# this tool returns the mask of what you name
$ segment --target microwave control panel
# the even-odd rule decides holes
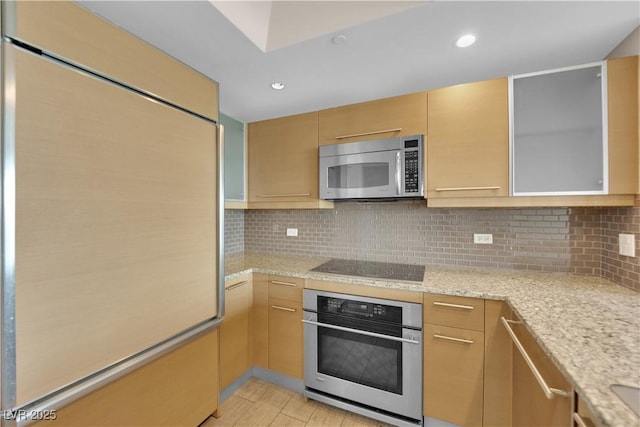
[[[405,146],[404,157],[404,171],[405,193],[418,193],[420,187],[419,164],[419,159],[418,140],[409,140],[404,142]],[[410,149],[415,147],[415,150]]]

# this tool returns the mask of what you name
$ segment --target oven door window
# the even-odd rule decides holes
[[[402,381],[402,343],[397,341],[382,338],[372,337],[353,332],[342,331],[318,326],[318,372],[324,374],[381,390],[401,395],[403,386]],[[371,332],[395,336],[401,336],[402,330],[400,326],[393,326],[372,322],[367,322],[355,319],[345,319],[340,316],[325,315],[319,315],[319,321],[355,329],[364,329]]]

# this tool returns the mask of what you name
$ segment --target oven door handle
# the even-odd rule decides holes
[[[355,333],[368,336],[379,338],[386,339],[399,342],[415,344],[420,344],[420,341],[405,338],[397,337],[366,331],[355,329],[329,324],[312,321],[303,319],[302,322],[308,324],[342,331]]]

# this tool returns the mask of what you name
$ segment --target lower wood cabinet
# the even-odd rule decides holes
[[[269,298],[269,369],[282,374],[300,379],[303,379],[303,346],[302,303],[272,298]]]
[[[224,389],[252,367],[251,343],[251,327],[252,289],[251,276],[247,275],[230,281],[225,284],[225,312],[224,321],[220,329],[220,388]]]
[[[303,380],[303,346],[302,303],[304,279],[269,275],[268,287],[268,356],[268,362],[269,370]]]
[[[423,411],[425,416],[462,426],[482,426],[483,412],[484,366],[484,299],[432,294],[423,295],[423,314],[424,318],[423,331],[424,350]]]
[[[253,304],[251,312],[252,336],[252,353],[254,366],[266,369],[269,369],[268,357],[269,335],[268,319],[269,315],[268,302],[268,275],[255,273],[253,275]]]
[[[514,341],[513,354],[513,377],[512,426],[517,427],[527,427],[544,426],[548,427],[559,426],[565,427],[571,425],[572,411],[572,388],[570,384],[522,324],[514,323],[510,326],[524,350],[524,356]],[[566,397],[557,394],[545,395],[539,380],[534,375],[526,360],[528,358],[537,369],[543,381],[551,388],[566,392]]]
[[[484,332],[428,324],[424,324],[423,328],[424,346],[424,390],[423,394],[424,402],[423,410],[425,416],[434,418],[462,426],[482,426],[484,377],[483,363],[484,359]]]
[[[144,427],[198,426],[219,408],[218,368],[219,340],[219,329],[214,329],[199,336],[181,346],[116,380],[57,410],[55,420],[47,419],[30,424],[39,427],[72,427],[99,426],[109,427],[126,425]]]

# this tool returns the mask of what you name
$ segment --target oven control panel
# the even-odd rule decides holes
[[[398,307],[361,301],[327,297],[318,297],[319,308],[319,312],[340,314],[352,317],[374,320],[378,320],[396,323],[402,323],[402,309]]]

